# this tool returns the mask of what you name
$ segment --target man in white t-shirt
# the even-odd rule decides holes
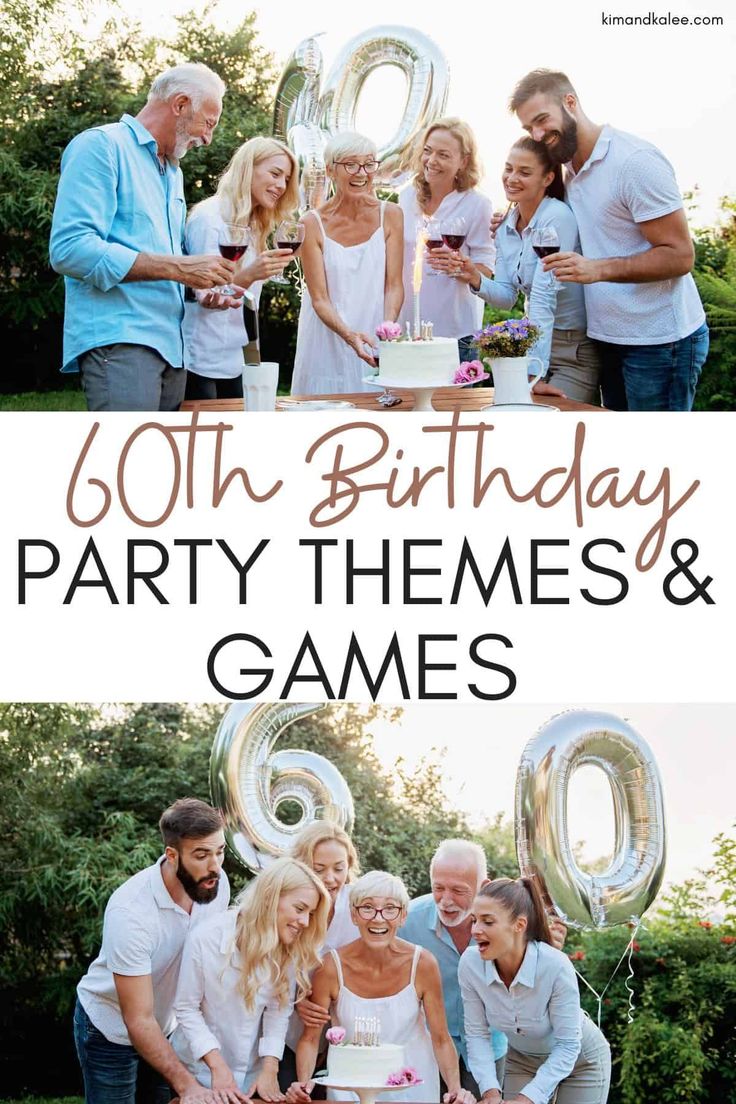
[[[175,1026],[173,1008],[183,947],[188,933],[204,917],[229,906],[229,884],[222,870],[225,844],[221,813],[198,799],[184,798],[174,803],[163,814],[159,823],[165,849],[163,857],[125,882],[111,895],[105,910],[101,951],[79,984],[74,1021],[75,1044],[83,1074],[86,1104],[165,1104],[171,1098],[170,1085],[184,1104],[214,1104],[220,1097],[200,1085],[176,1056],[168,1040]]]
[[[509,105],[533,139],[544,143],[557,161],[566,167],[566,201],[576,216],[583,255],[564,251],[543,259],[543,265],[561,281],[585,284],[588,335],[601,343],[603,403],[609,408],[623,410],[691,410],[698,379],[708,351],[708,330],[703,309],[692,275],[694,250],[674,172],[664,155],[651,143],[612,127],[594,124],[582,111],[574,88],[564,73],[540,69],[529,73],[516,86]]]

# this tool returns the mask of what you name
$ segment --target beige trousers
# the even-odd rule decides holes
[[[601,362],[597,344],[586,335],[584,331],[554,329],[550,357],[550,365],[547,381],[560,388],[568,398],[594,405],[600,405],[599,375]]]
[[[611,1072],[611,1057],[609,1044],[597,1026],[585,1015],[583,1019],[581,1050],[572,1072],[559,1084],[556,1092],[550,1099],[550,1104],[605,1104],[609,1092]],[[512,1098],[520,1093],[533,1078],[548,1055],[525,1054],[513,1049],[513,1041],[510,1037],[506,1061],[505,1079],[503,1083],[505,1099]]]

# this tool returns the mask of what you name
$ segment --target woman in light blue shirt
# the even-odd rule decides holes
[[[556,1094],[556,1104],[606,1104],[610,1082],[611,1061],[609,1045],[601,1032],[581,1009],[576,974],[567,956],[553,947],[540,891],[534,879],[522,878],[515,880],[503,878],[484,885],[475,900],[473,934],[476,944],[463,953],[458,972],[464,1007],[466,1037],[469,1062],[486,1104],[499,1104],[502,1099],[489,1038],[492,1029],[503,1030],[509,1041],[504,1086],[506,1104],[546,1104]]]
[[[546,145],[522,136],[509,151],[502,177],[506,197],[512,206],[496,232],[496,265],[493,279],[483,275],[469,257],[463,257],[460,278],[469,284],[470,290],[495,307],[507,310],[513,308],[520,292],[524,293],[527,315],[543,332],[530,354],[541,358],[547,370],[547,380],[568,397],[584,402],[599,404],[599,353],[595,342],[588,338],[583,286],[579,284],[561,283],[544,271],[532,245],[533,230],[550,226],[557,230],[560,251],[581,251],[577,226],[573,211],[562,201],[564,193],[560,170],[551,160]]]

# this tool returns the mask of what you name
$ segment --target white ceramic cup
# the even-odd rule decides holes
[[[245,412],[264,411],[274,411],[275,407],[279,373],[279,365],[275,362],[263,362],[259,364],[249,364],[244,366],[242,378],[243,382],[244,404]]]
[[[541,379],[544,372],[544,365],[540,358],[524,356],[513,358],[495,358],[492,364],[494,387],[494,405],[517,404],[528,404],[532,402],[531,393],[533,386]],[[540,373],[533,378],[529,379],[530,366],[532,361],[536,361],[540,366]]]

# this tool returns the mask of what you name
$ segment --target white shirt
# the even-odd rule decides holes
[[[520,1052],[548,1056],[531,1081],[519,1091],[535,1104],[546,1104],[559,1083],[572,1072],[580,1050],[582,1013],[576,975],[566,955],[545,943],[529,941],[519,970],[508,990],[498,975],[494,962],[481,959],[477,946],[470,946],[462,955],[458,973],[464,1007],[466,1040],[470,1068],[480,1087],[482,1093],[492,1088],[499,1088],[490,1040],[491,1027],[507,1034],[510,1047]]]
[[[483,276],[477,293],[481,298],[499,308],[511,310],[521,290],[525,297],[525,309],[530,321],[540,328],[541,336],[528,353],[541,359],[547,372],[554,329],[586,331],[586,316],[583,286],[575,283],[560,283],[544,270],[532,246],[533,229],[551,226],[557,230],[561,251],[581,251],[575,215],[566,204],[550,196],[545,196],[526,227],[520,233],[517,228],[519,213],[517,208],[512,211],[498,229],[496,237],[496,265],[493,279]]]
[[[233,308],[223,311],[208,309],[195,302],[186,301],[182,328],[184,344],[184,367],[200,375],[210,378],[233,378],[241,375],[244,367],[243,348],[249,341],[242,308]],[[187,254],[219,254],[218,236],[220,228],[225,225],[217,197],[213,196],[194,207],[186,225],[185,246]],[[262,286],[262,280],[251,285],[247,292],[257,311]],[[259,251],[250,246],[239,263],[243,265],[253,263]]]
[[[175,1006],[178,1025],[171,1041],[176,1053],[201,1084],[210,1085],[210,1070],[201,1058],[212,1049],[219,1049],[243,1091],[248,1091],[257,1075],[258,1059],[267,1056],[282,1058],[286,1030],[293,1007],[295,981],[290,984],[288,1003],[279,1007],[273,987],[265,978],[256,995],[253,1010],[247,1008],[240,990],[241,958],[234,945],[238,909],[231,909],[202,923],[187,941],[183,953]]]
[[[420,310],[421,320],[434,323],[434,336],[461,338],[481,329],[484,304],[470,293],[467,284],[442,274],[428,275],[433,271],[427,264],[425,249],[423,264],[423,276],[420,294]],[[460,216],[466,219],[467,233],[462,252],[470,256],[475,263],[494,268],[495,248],[490,232],[492,205],[490,199],[473,188],[463,192],[454,191],[444,197],[432,218],[439,219]],[[419,207],[414,186],[411,182],[400,195],[399,202],[404,214],[404,264],[403,269],[404,301],[399,321],[403,328],[407,320],[413,324],[413,273],[417,234],[420,227],[424,225],[426,217]]]
[[[230,894],[229,884],[225,873],[221,872],[216,900],[206,904],[193,903],[190,914],[173,901],[163,880],[161,867],[162,860],[131,877],[110,896],[105,910],[101,950],[77,988],[80,1003],[94,1025],[109,1041],[123,1045],[132,1045],[121,1012],[113,975],[134,976],[151,975],[154,1001],[154,1016],[164,1034],[168,1036],[174,1029],[175,1021],[173,1009],[183,946],[187,936],[204,918],[227,908]]]
[[[679,211],[683,206],[672,166],[658,149],[646,141],[605,125],[589,158],[575,175],[571,165],[566,166],[566,199],[577,219],[583,255],[592,259],[635,256],[651,247],[640,230],[640,224]],[[598,282],[584,286],[589,337],[616,344],[637,345],[663,344],[677,341],[691,334],[703,324],[705,316],[693,277],[689,274],[659,281],[635,283]]]

